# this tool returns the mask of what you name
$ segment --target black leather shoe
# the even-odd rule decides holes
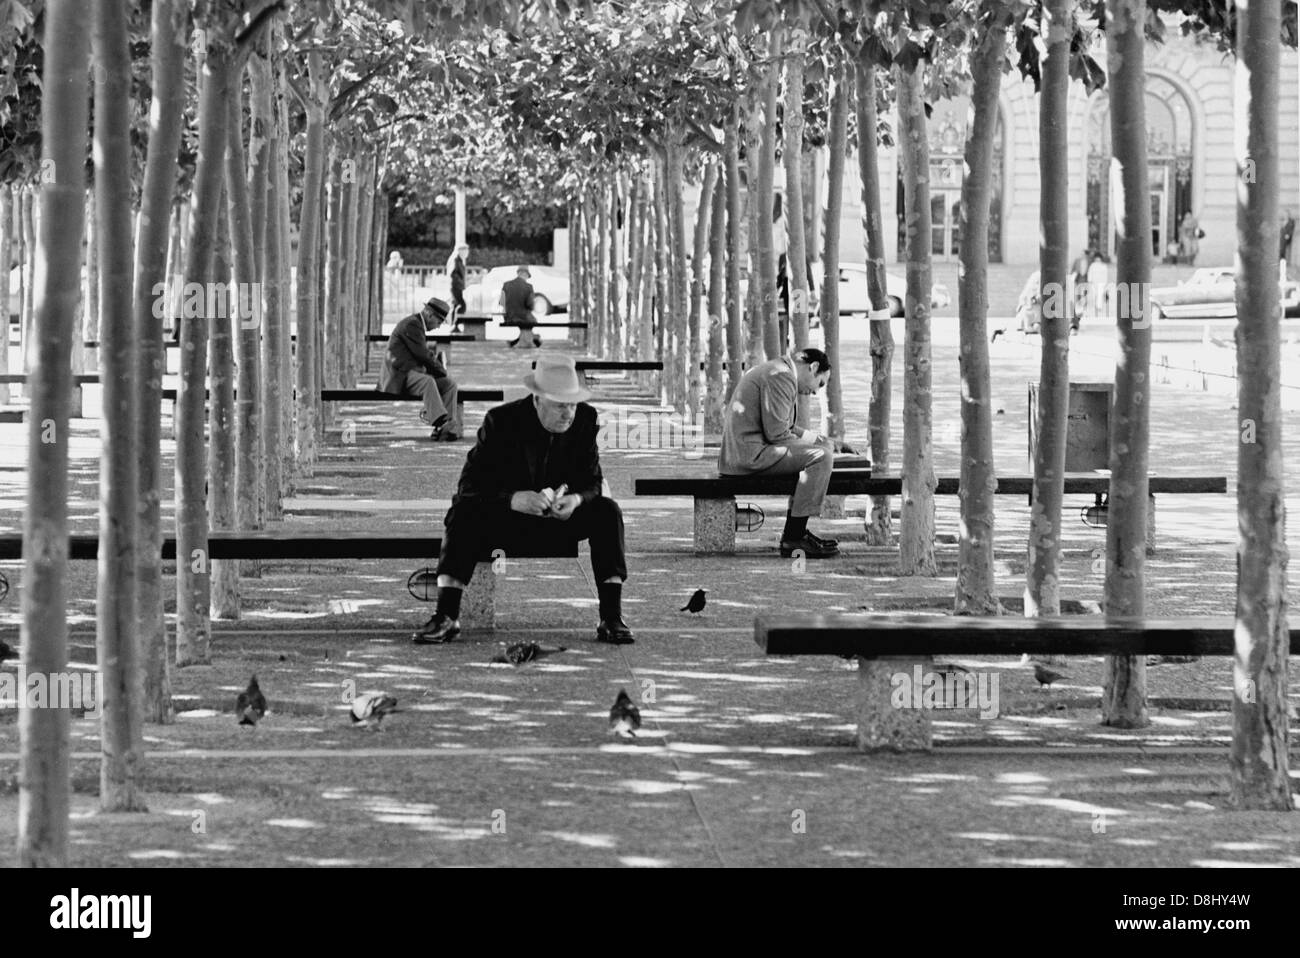
[[[597,628],[596,641],[609,644],[634,644],[633,633],[621,616],[611,623],[605,620],[600,621]]]
[[[801,539],[794,541],[787,541],[783,540],[780,544],[780,555],[784,558],[791,558],[796,550],[802,552],[804,558],[826,558],[838,555],[839,551],[837,545],[824,546],[824,540],[820,540],[810,534],[806,533]]]
[[[838,545],[838,540],[831,538],[820,537],[810,532],[806,532],[805,536],[821,545],[823,548],[832,549],[837,549]]]
[[[458,620],[450,618],[442,614],[435,614],[427,621],[423,627],[412,635],[412,641],[416,644],[441,644],[453,641],[460,634],[461,628]]]

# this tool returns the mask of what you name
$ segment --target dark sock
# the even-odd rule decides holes
[[[597,587],[599,599],[599,613],[602,621],[614,622],[621,618],[621,596],[622,582],[617,582],[599,583]]]
[[[463,589],[451,587],[439,587],[437,597],[436,614],[441,614],[454,621],[459,618]]]
[[[787,514],[785,526],[782,535],[782,541],[793,542],[802,539],[806,532],[807,528],[808,517],[797,517]]]

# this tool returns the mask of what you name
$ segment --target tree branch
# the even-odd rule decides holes
[[[254,47],[260,40],[264,30],[276,14],[285,10],[285,0],[274,0],[250,19],[249,24],[238,32],[234,39],[234,55],[236,62],[242,64]]]
[[[328,114],[331,121],[337,120],[343,109],[348,103],[353,98],[372,80],[382,71],[391,65],[396,58],[393,54],[386,57],[370,71],[341,92],[331,101]]]

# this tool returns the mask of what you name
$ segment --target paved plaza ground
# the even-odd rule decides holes
[[[895,552],[863,542],[861,499],[849,498],[849,518],[812,524],[841,540],[842,555],[798,571],[775,554],[783,501],[758,499],[769,517],[763,530],[740,534],[736,557],[695,557],[690,499],[634,498],[635,478],[715,472],[715,450],[607,450],[602,459],[612,490],[625,509],[631,570],[624,605],[638,642],[617,648],[592,643],[597,608],[586,560],[512,561],[498,578],[497,628],[446,647],[413,647],[408,634],[432,611],[405,590],[414,562],[264,562],[259,578],[244,580],[242,620],[216,623],[212,664],[175,672],[178,721],[148,728],[150,812],[126,817],[96,816],[98,723],[74,720],[73,864],[236,865],[360,864],[671,865],[1300,865],[1300,828],[1294,815],[1211,812],[1226,807],[1231,678],[1226,658],[1148,669],[1152,725],[1136,732],[1098,725],[1102,658],[1072,658],[1058,667],[1068,677],[1044,691],[1017,657],[960,660],[1000,678],[999,716],[939,718],[933,755],[863,755],[854,748],[854,665],[836,658],[764,658],[751,636],[755,613],[943,608],[952,602],[956,562],[957,498],[938,498],[939,578],[898,577]],[[1235,595],[1235,416],[1232,396],[1160,375],[1153,386],[1151,467],[1162,474],[1226,474],[1230,495],[1158,497],[1158,553],[1147,561],[1148,612],[1155,615],[1232,614]],[[285,526],[436,534],[469,443],[431,445],[410,404],[342,406],[313,477],[294,488]],[[999,473],[1027,473],[1027,382],[1038,378],[1038,340],[1009,334],[993,344],[994,440]],[[955,303],[935,318],[935,460],[940,475],[957,472],[959,439]],[[1079,521],[1092,497],[1066,497],[1063,594],[1079,609],[1102,600],[1104,532]],[[450,368],[463,385],[506,388],[507,399],[524,394],[521,379],[534,355],[492,343],[454,346]],[[1012,610],[1022,594],[1028,506],[1020,497],[997,499],[998,592]],[[73,422],[70,516],[76,533],[97,530],[97,420]],[[0,424],[0,530],[20,531],[25,498],[26,426]],[[18,737],[14,711],[0,711],[0,865],[13,863]],[[864,328],[845,330],[843,370],[850,437],[865,438],[870,365]],[[68,601],[75,662],[94,662],[94,562],[73,563]],[[342,694],[346,684],[393,693],[404,707],[379,734],[350,729]],[[1111,329],[1094,323],[1072,341],[1072,380],[1112,379]],[[605,716],[620,687],[647,695],[641,739],[627,746],[610,739]],[[231,707],[251,672],[257,673],[273,711],[255,731],[236,726]],[[488,664],[502,644],[525,638],[568,650],[520,668]],[[658,404],[617,377],[597,390],[625,410],[653,411]],[[0,607],[0,635],[16,635],[21,565],[4,563],[15,592]],[[1011,305],[1026,272],[1003,266],[992,299],[995,316]],[[1187,368],[1212,345],[1158,342],[1154,350]],[[1287,473],[1300,474],[1300,433],[1287,414]],[[677,611],[697,586],[710,589],[708,609],[699,617]],[[901,411],[901,349],[895,365],[895,416]],[[470,405],[467,426],[475,429],[486,407]],[[581,354],[556,338],[543,348]],[[170,476],[162,498],[170,518]]]

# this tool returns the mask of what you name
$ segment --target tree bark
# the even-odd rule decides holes
[[[78,287],[67,278],[78,275],[84,203],[88,90],[86,84],[89,17],[79,0],[46,0],[43,46],[42,163],[53,175],[42,191],[41,246],[44,264],[35,359],[31,375],[31,417],[28,430],[28,477],[24,531],[24,561],[20,665],[30,674],[57,675],[67,670],[67,617],[66,584],[68,556],[67,482],[71,333],[78,295]],[[66,709],[30,708],[18,712],[19,744],[18,860],[21,867],[66,867],[71,784],[69,738],[71,713]]]
[[[141,199],[140,225],[137,245],[134,302],[140,375],[136,429],[138,478],[137,605],[144,676],[144,720],[165,725],[173,720],[161,553],[162,531],[160,503],[163,478],[161,454],[161,385],[166,366],[163,317],[172,310],[172,272],[179,273],[179,266],[169,270],[169,244],[180,257],[179,205],[174,202],[176,167],[184,105],[184,55],[187,44],[187,16],[176,0],[154,0],[151,15],[151,84],[154,94]]]
[[[3,346],[0,350],[0,375],[10,373],[9,363],[11,318],[9,303],[12,292],[10,280],[13,257],[12,237],[13,233],[13,193],[10,183],[0,183],[0,316],[3,320]],[[0,404],[7,404],[11,401],[9,384],[0,382]]]
[[[100,290],[99,259],[96,239],[98,235],[97,220],[97,204],[95,190],[91,188],[87,194],[83,251],[84,257],[84,301],[74,324],[73,373],[78,374],[86,372],[88,358],[103,349],[93,351],[85,349],[84,342],[100,340]],[[74,387],[74,404],[72,416],[77,419],[82,416],[80,389]],[[96,368],[97,359],[92,359],[90,369]]]
[[[880,202],[881,188],[877,134],[878,121],[876,79],[876,66],[860,49],[854,63],[859,165],[862,187],[863,221],[867,259],[867,283],[871,309],[869,315],[869,348],[872,362],[871,393],[868,421],[873,469],[884,474],[891,469],[892,368],[894,345],[888,298],[886,294],[884,237]],[[891,496],[872,496],[871,514],[866,523],[866,540],[869,545],[886,546],[893,543]]]
[[[356,141],[348,139],[343,163],[344,174],[340,202],[338,230],[339,234],[337,262],[339,285],[335,301],[339,339],[339,377],[344,388],[355,388],[356,381],[354,364],[356,333],[354,306],[356,243],[356,222],[358,214],[358,199],[363,172]]]
[[[655,307],[658,315],[655,328],[656,348],[659,355],[666,358],[666,330],[671,309],[670,303],[669,252],[670,243],[666,193],[667,165],[666,159],[660,157],[655,164],[654,175],[655,215],[654,219]],[[671,374],[671,365],[665,361],[664,374],[661,378],[661,395],[666,399],[668,392],[668,384]]]
[[[769,57],[761,87],[764,117],[759,136],[757,174],[758,191],[756,212],[759,289],[758,305],[762,319],[763,351],[767,359],[778,358],[784,351],[778,319],[777,267],[773,241],[774,177],[779,64],[782,53],[782,32],[779,26],[772,29],[769,36]]]
[[[717,161],[711,161],[706,167],[700,193],[693,239],[691,294],[688,318],[685,407],[692,423],[701,421],[703,414],[704,377],[701,367],[705,355],[701,327],[701,315],[702,301],[708,288],[706,258],[709,252],[711,204],[719,171]]]
[[[208,518],[204,440],[205,374],[207,363],[208,318],[205,306],[186,310],[181,327],[180,387],[177,400],[176,463],[177,604],[177,666],[208,663],[211,628],[209,614],[211,584],[207,540]],[[210,281],[212,274],[212,263],[221,199],[228,109],[226,103],[229,67],[224,50],[210,45],[201,70],[201,90],[199,100],[199,149],[194,180],[190,233],[186,245],[186,283]]]
[[[278,421],[277,411],[263,395],[259,365],[260,337],[265,320],[262,293],[254,251],[253,225],[248,190],[249,174],[242,137],[243,118],[241,78],[232,75],[228,107],[228,141],[225,158],[226,208],[230,244],[218,244],[228,259],[233,248],[234,295],[230,304],[231,321],[223,326],[226,337],[233,335],[237,351],[237,384],[233,410],[234,461],[231,465],[233,510],[224,520],[234,525],[217,525],[215,514],[213,528],[257,529],[263,527],[260,500],[265,485],[264,474],[268,453],[263,447],[263,430],[271,419]],[[220,564],[232,575],[233,603],[221,617],[239,618],[238,560]],[[218,369],[216,352],[212,355],[214,387]],[[218,274],[219,281],[230,281],[229,270]],[[229,346],[229,339],[223,339],[223,346]]]
[[[247,466],[239,461],[246,454],[241,437],[237,437],[237,405],[235,391],[234,327],[238,325],[238,292],[227,295],[231,274],[230,205],[219,207],[212,273],[216,292],[215,311],[209,318],[208,484],[209,529],[228,530],[240,527],[237,518],[256,520],[256,487],[251,490],[252,504],[242,500],[251,493],[242,487],[240,472],[246,475]],[[241,615],[238,560],[215,560],[211,561],[210,615],[214,618],[238,620]],[[228,130],[231,142],[240,134],[233,123]],[[245,257],[252,247],[245,247]],[[241,381],[240,404],[243,398]]]
[[[1148,487],[1150,326],[1148,297],[1152,254],[1145,108],[1144,25],[1146,21],[1146,0],[1107,0],[1108,79],[1113,153],[1121,165],[1122,211],[1120,215],[1116,281],[1120,357],[1116,370],[1109,457],[1111,476],[1107,528],[1107,570],[1105,588],[1105,610],[1108,617],[1143,616],[1145,609],[1144,573]],[[1144,727],[1150,723],[1146,703],[1145,659],[1140,656],[1110,656],[1106,658],[1102,704],[1103,724],[1123,728]]]
[[[340,260],[342,233],[341,220],[344,210],[343,200],[345,189],[342,181],[344,157],[342,144],[335,140],[330,149],[328,192],[328,225],[325,236],[324,335],[323,348],[324,388],[338,388],[341,384],[341,359],[342,349],[340,296],[342,283]],[[322,409],[325,425],[329,424],[332,407],[327,406]]]
[[[831,365],[831,373],[826,390],[829,436],[844,440],[846,427],[842,388],[844,371],[841,360],[839,302],[840,224],[842,208],[842,183],[844,175],[847,133],[848,91],[845,59],[841,49],[837,46],[832,49],[828,138],[829,156],[823,261],[822,293],[820,301],[820,316],[825,350]]]
[[[1069,394],[1069,319],[1065,301],[1068,268],[1068,236],[1069,164],[1067,118],[1070,0],[1050,0],[1045,5],[1041,34],[1047,39],[1047,54],[1042,63],[1039,111],[1040,149],[1040,243],[1041,361],[1035,425],[1036,444],[1033,454],[1034,488],[1029,532],[1025,603],[1025,616],[1060,616],[1059,562]]]
[[[668,328],[672,343],[667,355],[673,360],[673,372],[670,378],[672,391],[671,400],[676,413],[686,413],[686,372],[684,368],[688,343],[688,307],[689,283],[687,267],[687,245],[683,197],[685,157],[681,131],[671,130],[668,137],[665,189],[669,227],[668,294],[669,315]]]
[[[294,450],[295,472],[302,477],[313,476],[316,455],[317,405],[320,384],[316,377],[317,354],[316,347],[319,320],[318,251],[320,246],[322,181],[324,176],[324,80],[320,53],[311,53],[309,57],[309,87],[311,91],[306,104],[306,142],[304,152],[304,188],[300,214],[296,300],[296,384]]]
[[[803,95],[807,31],[801,21],[791,28],[786,56],[786,78],[783,128],[784,132],[783,160],[786,174],[785,218],[788,232],[787,261],[787,279],[789,294],[789,322],[795,349],[802,349],[809,344],[809,304],[806,237],[802,169],[804,121],[803,110]],[[800,426],[806,429],[808,400],[800,396]]]
[[[94,167],[98,217],[97,232],[103,323],[91,320],[101,341],[103,413],[101,423],[99,550],[96,606],[97,628],[97,658],[104,689],[101,723],[100,807],[101,811],[145,811],[140,781],[145,757],[142,725],[143,679],[139,653],[136,586],[138,477],[135,442],[138,369],[132,298],[132,205],[130,119],[131,60],[128,47],[126,0],[102,0],[94,6],[92,49],[95,65]],[[82,343],[74,341],[74,352],[83,353]]]
[[[285,395],[285,384],[293,382],[294,370],[291,351],[292,334],[290,303],[292,286],[290,226],[291,222],[290,193],[288,174],[290,130],[287,107],[287,83],[282,63],[276,72],[277,82],[274,87],[273,108],[277,119],[276,160],[268,169],[268,174],[275,176],[268,199],[268,214],[278,211],[277,230],[280,252],[277,274],[268,279],[268,286],[276,287],[272,292],[277,293],[276,331],[265,330],[272,367],[278,369],[277,383],[281,397],[276,405],[267,407],[279,411],[279,441],[274,445],[268,443],[267,448],[278,448],[278,492],[273,498],[274,506],[267,505],[268,515],[278,519],[281,515],[283,497],[289,493],[289,471],[283,466],[293,461],[293,409],[290,397]],[[268,485],[276,478],[277,469],[269,469],[271,476]],[[273,25],[274,35],[278,35],[279,25]],[[319,393],[311,399],[319,404]]]
[[[930,323],[931,271],[931,220],[928,184],[929,154],[923,99],[926,66],[919,62],[912,71],[896,68],[897,99],[900,117],[900,156],[903,162],[905,192],[907,252],[906,324],[905,328],[902,493],[900,544],[900,570],[903,575],[937,575],[934,551],[934,491],[937,484],[932,457],[932,377]]]
[[[1238,124],[1237,250],[1240,264],[1236,289],[1239,429],[1238,453],[1238,569],[1234,663],[1233,738],[1230,762],[1231,800],[1236,808],[1290,810],[1293,806],[1289,774],[1288,671],[1289,645],[1282,434],[1283,416],[1280,399],[1279,218],[1278,94],[1280,14],[1278,3],[1240,3],[1237,7],[1236,107]]]
[[[978,34],[971,60],[973,116],[965,152],[966,174],[962,183],[959,301],[959,360],[961,380],[961,438],[959,550],[954,609],[957,614],[993,615],[1001,612],[996,590],[994,559],[996,469],[994,465],[988,330],[988,240],[992,187],[993,143],[1009,17],[1000,7],[992,12],[985,28]]]
[[[724,379],[723,364],[725,355],[724,326],[723,317],[726,292],[727,260],[726,256],[727,234],[726,214],[727,200],[727,185],[719,163],[714,166],[719,175],[715,176],[710,227],[709,281],[708,286],[708,342],[706,386],[702,424],[704,434],[719,435],[723,428]],[[701,203],[708,198],[702,193]]]
[[[20,189],[20,206],[19,210],[23,257],[21,261],[21,271],[23,295],[20,301],[21,313],[20,324],[24,372],[30,373],[34,362],[34,352],[40,347],[34,346],[35,332],[35,273],[36,245],[35,206],[37,202],[37,193],[34,184]],[[24,397],[30,397],[34,394],[30,377],[21,390]],[[78,270],[71,275],[80,275],[81,257],[78,249]],[[78,235],[78,244],[82,241]]]
[[[281,406],[285,401],[279,359],[282,310],[286,307],[280,283],[279,212],[274,198],[278,195],[274,172],[278,164],[278,119],[273,112],[272,73],[270,60],[254,54],[250,61],[251,99],[253,121],[249,155],[251,165],[250,178],[254,188],[250,202],[255,254],[253,264],[265,303],[260,332],[259,352],[248,360],[258,366],[264,413],[254,422],[260,430],[249,438],[256,443],[255,455],[261,466],[261,470],[247,469],[248,479],[260,483],[261,516],[262,521],[277,521],[281,515],[281,488],[284,459],[281,444]]]
[[[726,333],[728,366],[725,398],[732,395],[743,373],[742,366],[745,358],[740,267],[743,243],[743,219],[739,154],[740,138],[740,105],[735,104],[727,117],[724,129],[724,154],[727,213],[726,224]]]

